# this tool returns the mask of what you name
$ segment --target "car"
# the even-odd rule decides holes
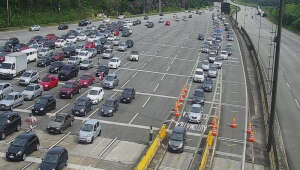
[[[24,161],[26,158],[26,156],[30,155],[32,152],[37,151],[40,149],[40,144],[39,139],[37,135],[31,132],[24,132],[20,134],[10,143],[10,145],[6,153],[6,160],[11,161],[11,160]]]
[[[186,128],[181,126],[175,126],[172,131],[168,144],[168,151],[171,152],[175,152],[182,153],[184,151],[184,147],[186,135]]]
[[[118,87],[119,79],[118,80],[117,75],[113,73],[109,74],[103,79],[102,84],[103,88],[108,88],[112,89],[116,87],[117,85]]]
[[[39,80],[39,74],[37,70],[26,70],[22,75],[19,80],[19,85],[27,85],[34,82],[38,82]]]
[[[218,73],[216,66],[212,67],[211,66],[208,72],[208,77],[215,78],[217,77],[217,73]]]
[[[203,110],[204,110],[202,105],[198,104],[193,104],[190,109],[187,113],[188,121],[190,123],[199,123],[197,124],[201,123],[202,119],[200,118],[202,118]]]
[[[80,76],[79,83],[82,89],[83,87],[85,88],[89,87],[88,86],[93,84],[95,80],[95,78],[92,74],[88,73],[84,73],[84,74]]]
[[[154,23],[152,22],[147,22],[149,23],[145,26],[148,28],[153,28],[154,27]]]
[[[234,41],[234,37],[232,36],[230,36],[226,39],[229,41]]]
[[[87,116],[87,113],[91,111],[92,109],[92,102],[90,98],[86,97],[81,97],[78,99],[77,100],[72,109],[72,114],[75,116]]]
[[[87,70],[91,68],[93,68],[94,64],[92,59],[85,59],[87,60],[83,60],[80,64],[80,70]]]
[[[101,127],[100,121],[96,119],[90,119],[86,121],[85,121],[81,127],[78,136],[78,142],[81,143],[93,143],[93,142],[96,137],[101,135],[102,128]]]
[[[72,35],[69,35],[66,39],[67,42],[72,43],[76,43],[77,39],[77,37],[76,36],[71,34]]]
[[[23,95],[19,92],[12,92],[8,94],[5,98],[0,101],[0,110],[11,110],[15,107],[22,105],[24,101],[24,99]]]
[[[39,84],[29,84],[29,86],[28,84],[22,93],[23,97],[24,95],[24,100],[32,100],[38,97],[39,96],[41,96],[44,90],[43,91],[43,86],[42,86]]]
[[[144,20],[148,20],[150,18],[148,16],[144,16]]]
[[[81,87],[79,81],[75,80],[70,80],[66,82],[61,88],[59,94],[60,98],[73,98],[73,95],[78,94],[80,93],[80,89]]]
[[[32,114],[35,115],[44,115],[48,112],[52,110],[55,110],[56,108],[56,100],[54,96],[50,95],[44,95],[38,98],[38,99],[35,103],[32,109]]]
[[[65,30],[69,28],[67,24],[61,24],[58,26],[58,30]]]
[[[67,42],[66,40],[62,39],[57,39],[55,42],[55,47],[58,48],[64,47]]]
[[[216,57],[214,63],[217,67],[219,69],[223,68],[222,67],[222,60],[224,60],[220,57]]]
[[[204,71],[208,71],[209,69],[209,61],[208,60],[204,60],[202,63],[202,68]]]
[[[192,18],[192,14],[191,13],[188,17],[188,18]]]
[[[51,89],[52,88],[56,87],[58,84],[59,80],[57,76],[49,75],[47,75],[43,77],[40,83],[41,86],[43,87],[44,91],[47,91]]]
[[[133,88],[125,88],[122,93],[120,98],[120,102],[123,103],[131,103],[134,98],[135,100],[135,89]]]
[[[225,60],[229,59],[228,58],[228,51],[222,50],[220,54],[220,57]]]
[[[108,67],[114,69],[118,69],[116,68],[120,67],[121,61],[119,58],[115,57],[113,59],[112,57],[108,63]]]
[[[9,83],[4,82],[0,82],[0,100],[1,100],[10,93],[13,92],[13,88],[11,84]]]
[[[159,23],[163,23],[164,22],[163,18],[160,18],[158,22]]]
[[[47,127],[47,131],[50,133],[55,133],[62,134],[64,130],[68,129],[67,128],[72,126],[74,119],[73,115],[66,113],[58,113],[54,116],[52,116],[49,122]]]
[[[92,58],[92,53],[88,51],[84,50],[83,52],[83,50],[79,52],[77,56],[71,57],[69,58],[68,63],[70,59],[73,61],[70,61],[70,64],[75,64],[79,65],[81,61],[86,60]],[[79,62],[78,60],[79,57]]]
[[[40,56],[38,59],[37,63],[37,67],[45,67],[51,64],[51,58],[52,54],[48,54],[46,55]]]
[[[105,49],[102,44],[98,44],[100,45],[96,45],[95,50],[96,48],[97,54],[99,54],[103,53]]]
[[[75,48],[71,46],[63,48],[63,50],[65,58],[69,58],[71,56],[75,56],[76,54]]]
[[[87,95],[87,97],[91,99],[92,103],[92,104],[96,104],[100,103],[103,99],[104,95],[104,89],[103,91],[102,87],[92,87],[91,90],[90,89]]]
[[[49,67],[49,73],[55,74],[59,72],[62,67],[64,66],[64,62],[60,61],[55,61],[51,63]]]
[[[129,61],[138,61],[139,59],[139,55],[138,51],[134,51],[136,50],[132,51],[131,52],[131,53],[128,58]]]
[[[209,63],[214,63],[215,60],[217,56],[216,53],[212,52],[210,52],[208,56],[208,59]]]
[[[113,98],[110,98],[106,99],[102,107],[99,112],[100,115],[105,116],[111,117],[115,114],[113,113],[116,112],[118,110],[119,104],[118,100]]]
[[[108,76],[109,70],[109,68],[108,67],[104,65],[101,65],[97,67],[96,71],[95,76],[100,78],[102,80],[107,74]]]
[[[51,60],[54,61],[63,61],[64,59],[64,53],[62,52],[56,52],[56,54],[55,52],[53,56],[52,54]]]
[[[69,80],[73,78],[78,76],[79,68],[78,66],[71,64],[67,64],[63,66],[59,72],[58,76],[59,80]]]
[[[88,41],[85,45],[85,47],[86,49],[91,48],[95,48],[96,45],[95,42],[91,41]]]
[[[206,37],[202,34],[199,34],[198,36],[198,40],[204,40],[205,38]]]
[[[78,26],[88,26],[86,25],[91,24],[91,21],[87,20],[83,20],[79,22]]]
[[[79,41],[83,41],[87,40],[87,38],[86,34],[82,33],[80,33],[77,37],[78,42]]]
[[[200,88],[197,88],[194,92],[193,94],[192,101],[193,104],[204,104],[205,100],[205,97],[204,90]]]
[[[159,16],[163,16],[165,14],[161,13],[160,12]]]
[[[78,56],[70,56],[72,57],[68,58],[67,63],[70,64],[75,65],[79,65],[81,60],[82,59]]]
[[[199,83],[203,82],[205,77],[204,74],[203,69],[199,68],[196,68],[195,71],[193,79],[194,82],[199,82]]]
[[[126,42],[120,42],[119,47],[118,45],[118,50],[120,51],[124,51],[123,52],[127,50],[127,46]]]
[[[5,112],[0,114],[0,139],[3,140],[10,134],[14,133],[12,132],[20,131],[21,129],[21,116],[16,112]]]
[[[130,39],[126,41],[127,48],[132,48],[134,45],[134,41]]]
[[[166,21],[165,24],[166,26],[170,26],[170,21]]]
[[[68,158],[68,154],[67,150],[63,147],[59,146],[54,146],[48,150],[39,167],[39,170],[51,170],[55,169],[60,170],[65,166],[67,166]]]
[[[40,31],[40,26],[38,25],[33,25],[29,27],[29,31]]]
[[[118,46],[120,43],[120,39],[121,38],[117,37],[113,40],[112,41],[112,42],[114,46]]]
[[[213,82],[211,78],[207,77],[207,79],[206,77],[203,83],[202,87],[205,92],[212,92],[213,88]]]
[[[105,49],[103,55],[102,53],[102,58],[106,59],[107,58],[113,58],[114,54],[113,56],[113,50],[111,49]]]
[[[105,18],[103,21],[103,22],[108,23],[110,22],[110,18]]]

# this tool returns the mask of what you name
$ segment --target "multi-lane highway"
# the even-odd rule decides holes
[[[300,47],[300,37],[297,35],[285,29],[282,30],[280,60],[279,69],[277,102],[276,107],[280,125],[288,159],[289,167],[292,169],[300,169],[300,164],[298,160],[299,146],[299,140],[300,136],[298,132],[300,127],[299,122],[300,118],[299,111],[300,107],[299,103],[300,99],[300,94],[299,87],[300,83],[298,76],[299,66],[298,68],[299,61],[298,57],[300,52],[299,45]],[[259,51],[259,55],[266,71],[269,67],[269,61],[273,62],[272,57],[270,61],[268,56],[273,55],[274,50],[270,53],[270,45],[277,27],[265,18],[261,18],[257,13],[256,8],[241,6],[241,10],[238,14],[238,19],[239,25],[244,27],[249,35],[257,51]]]

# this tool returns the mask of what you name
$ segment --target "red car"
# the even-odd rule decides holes
[[[85,87],[85,88],[92,84],[93,84],[93,83],[95,79],[94,75],[93,77],[92,74],[88,73],[84,74],[80,77],[79,83],[81,87]]]
[[[46,91],[51,89],[52,88],[56,87],[57,86],[59,81],[58,77],[50,75],[46,75],[42,80],[40,83],[40,85],[42,85],[44,90]]]
[[[165,24],[166,26],[170,26],[170,21],[166,21]]]
[[[116,31],[113,31],[113,35],[115,36],[119,36],[120,32],[118,30],[114,30]]]
[[[60,61],[64,60],[64,53],[62,52],[57,52],[59,53],[55,53],[51,58],[52,61]]]
[[[53,37],[57,37],[56,34],[48,34],[44,36],[49,40],[53,38]]]
[[[79,94],[80,92],[80,87],[81,89],[79,82],[80,81],[74,80],[70,80],[66,82],[60,90],[59,96],[62,98],[67,98],[65,97],[72,98],[73,98],[74,93],[75,94]]]
[[[95,48],[96,45],[95,42],[90,42],[92,41],[88,42],[85,44],[85,47],[86,49],[91,48]]]

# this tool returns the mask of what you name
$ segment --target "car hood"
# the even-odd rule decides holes
[[[73,110],[78,110],[85,109],[85,107],[83,106],[74,105],[73,108]]]
[[[49,123],[49,127],[56,127],[60,128],[62,125],[62,123],[53,121],[50,121]]]
[[[68,70],[62,70],[61,69],[60,74],[66,75],[70,74],[70,71]],[[69,62],[69,61],[68,60],[68,62]]]
[[[29,91],[25,90],[21,93],[24,95],[33,95],[34,93],[34,91]]]
[[[40,169],[43,170],[55,169],[56,167],[56,163],[52,163],[42,162],[40,165]]]
[[[79,135],[79,136],[84,138],[92,135],[92,132],[84,131],[80,130]]]
[[[12,105],[14,101],[12,100],[4,100],[6,99],[0,101],[0,105],[3,104],[7,106],[8,106]]]
[[[109,83],[107,84],[113,84],[113,81],[103,80],[103,83],[105,84]]]
[[[61,87],[60,92],[71,92],[73,90],[70,88],[62,88]]]
[[[37,102],[34,106],[34,110],[35,109],[45,108],[46,105],[38,103]]]
[[[9,145],[8,152],[11,153],[15,153],[15,154],[19,152],[19,151],[23,151],[24,149],[22,147],[18,147],[11,145],[10,147]]]
[[[51,83],[49,82],[40,82],[40,85],[44,86],[45,85],[49,85]]]
[[[109,110],[113,110],[114,108],[110,106],[107,106],[103,105],[102,109],[105,113],[106,112]]]
[[[31,78],[29,77],[22,77],[21,75],[20,80],[30,81]]]
[[[196,117],[198,119],[202,118],[201,117],[201,113],[190,112],[188,113],[189,117]]]
[[[169,143],[170,146],[178,148],[182,146],[183,144],[183,142],[182,141],[170,140]]]

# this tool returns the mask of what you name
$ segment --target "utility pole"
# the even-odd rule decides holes
[[[146,11],[146,0],[144,0],[144,12],[143,12],[145,15]]]
[[[274,143],[274,138],[273,129],[275,113],[276,100],[277,90],[277,86],[279,67],[280,51],[281,33],[282,28],[283,12],[283,8],[284,0],[280,0],[279,16],[279,20],[278,24],[276,40],[275,62],[274,67],[273,80],[272,93],[271,108],[269,122],[269,134],[268,138],[267,151],[270,152],[271,148],[271,147]]]
[[[9,1],[8,0],[6,1],[7,9],[7,22],[9,26],[10,21],[8,20],[10,20],[9,7]]]

